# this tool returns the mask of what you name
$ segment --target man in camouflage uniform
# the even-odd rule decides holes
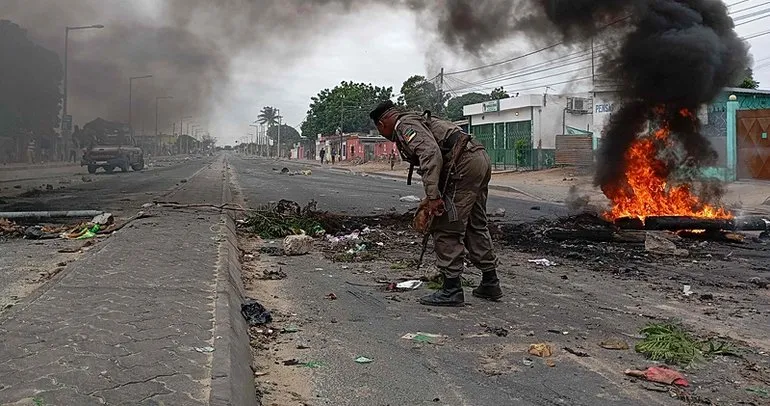
[[[430,214],[435,216],[432,231],[437,266],[444,276],[442,288],[420,300],[421,304],[439,306],[464,306],[464,296],[460,278],[463,270],[466,249],[470,260],[483,274],[480,286],[472,291],[473,296],[495,301],[503,297],[496,271],[497,262],[487,224],[486,207],[491,170],[490,160],[483,146],[472,139],[462,152],[452,173],[446,173],[445,164],[450,161],[452,148],[463,131],[451,122],[411,112],[400,112],[390,100],[379,104],[370,114],[381,135],[396,144],[405,159],[419,168],[427,199],[424,205]],[[441,191],[447,175],[449,179],[447,190]]]

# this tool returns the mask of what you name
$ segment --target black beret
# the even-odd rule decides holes
[[[370,116],[373,121],[377,122],[384,113],[390,109],[395,108],[395,104],[390,100],[386,100],[379,103],[375,109],[370,112]]]

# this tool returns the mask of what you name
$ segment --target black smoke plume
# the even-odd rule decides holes
[[[578,45],[600,32],[616,35],[618,42],[602,61],[605,74],[621,85],[622,109],[613,118],[602,144],[600,165],[595,182],[606,185],[622,183],[623,155],[654,107],[665,104],[673,118],[680,108],[694,109],[711,99],[743,71],[748,62],[747,47],[736,35],[724,4],[718,0],[323,0],[310,1],[290,0],[164,0],[127,2],[120,0],[2,0],[3,17],[20,24],[45,46],[62,54],[64,25],[103,24],[107,27],[99,32],[72,34],[70,46],[70,111],[81,121],[100,115],[112,120],[126,121],[128,76],[154,74],[153,80],[137,82],[134,126],[154,123],[154,97],[170,94],[176,99],[166,107],[173,116],[188,115],[205,116],[212,106],[227,96],[233,64],[246,51],[265,50],[260,64],[296,63],[325,27],[338,24],[342,15],[376,5],[384,13],[393,8],[412,9],[421,29],[437,33],[444,45],[476,58],[501,59],[489,53],[509,39],[525,37],[528,42],[541,46],[559,40]],[[698,161],[707,160],[711,152],[695,126],[679,137],[687,150]],[[372,46],[388,39],[388,33],[372,33]]]
[[[689,165],[699,166],[713,162],[717,155],[700,131],[700,124],[694,115],[700,106],[713,100],[723,88],[733,83],[744,71],[749,62],[747,45],[737,35],[725,4],[718,0],[542,0],[547,15],[567,41],[581,40],[594,35],[597,27],[596,22],[618,21],[616,32],[620,32],[619,47],[604,59],[603,68],[618,85],[622,104],[620,109],[612,118],[602,140],[595,183],[607,191],[622,188],[625,168],[624,155],[649,120],[666,122],[675,138],[685,151]],[[683,108],[693,114],[682,114]]]

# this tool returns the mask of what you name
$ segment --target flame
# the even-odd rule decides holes
[[[624,158],[627,166],[625,174],[626,184],[620,189],[605,188],[604,193],[612,203],[612,209],[604,215],[609,219],[613,220],[624,217],[637,218],[643,221],[647,216],[686,216],[708,218],[732,218],[731,214],[724,209],[701,202],[697,196],[691,193],[690,184],[668,185],[666,178],[668,173],[665,163],[658,158],[658,145],[670,145],[670,132],[665,124],[651,135],[636,139]],[[681,110],[681,115],[688,117],[695,117],[687,110]]]

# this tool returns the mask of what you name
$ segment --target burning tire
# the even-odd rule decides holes
[[[89,174],[95,174],[98,168],[97,166],[93,165],[88,165],[87,168]]]
[[[144,162],[143,160],[133,164],[131,166],[134,171],[141,171],[144,167]]]

